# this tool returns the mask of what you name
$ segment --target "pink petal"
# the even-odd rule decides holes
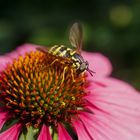
[[[12,59],[17,58],[17,57],[22,55],[23,56],[28,52],[35,51],[37,47],[40,47],[36,45],[27,44],[23,44],[25,45],[22,45],[18,47],[13,51],[5,55],[11,58]]]
[[[40,47],[37,45],[27,44],[23,44],[25,45],[20,46],[13,51],[4,55],[5,56],[0,56],[0,64],[1,68],[0,66],[0,72],[1,72],[6,68],[7,64],[14,62],[13,61],[13,59],[15,59],[22,55],[23,57],[27,52],[34,51],[35,51],[37,47]]]
[[[39,47],[40,47],[40,46],[32,44],[25,44],[21,46],[19,46],[16,50],[16,51],[18,54],[19,55],[23,55],[28,52],[35,51],[36,51],[36,48]]]
[[[89,117],[89,115],[88,114],[88,119],[91,120],[91,118],[93,122],[89,121],[89,122],[82,117],[82,121],[86,122],[87,125],[88,123],[92,124],[94,130],[95,129],[99,131],[95,134],[99,136],[104,135],[102,136],[107,138],[105,140],[111,139],[110,140],[114,139],[112,140],[138,140],[140,136],[140,123],[136,123],[134,120],[122,119],[116,117],[101,111],[97,110],[98,111],[94,111],[95,116]],[[91,126],[89,129],[92,128]]]
[[[110,113],[117,113],[119,111],[123,112],[119,115],[122,115],[127,112],[128,114],[132,115],[132,114],[140,116],[140,113],[139,114],[138,111],[140,112],[140,108],[139,109],[140,102],[140,98],[139,94],[135,92],[131,93],[122,91],[118,89],[119,90],[115,89],[95,89],[93,95],[92,93],[86,97],[85,98],[90,102],[97,107],[103,109],[101,110],[108,111]]]
[[[81,113],[80,116],[82,123],[83,121],[84,126],[88,132],[94,140],[113,140],[111,139],[116,140],[121,140],[121,138],[119,134],[116,134],[114,130],[109,128],[108,126],[110,125],[106,125],[102,124],[102,122],[96,119],[96,115],[87,113]]]
[[[10,117],[9,116],[8,112],[4,112],[1,108],[0,111],[0,129],[1,129],[6,120]]]
[[[74,128],[75,128],[76,132],[78,136],[78,140],[90,140],[95,139],[93,138],[91,139],[90,135],[88,134],[84,126],[81,122],[82,121],[76,120],[75,119],[72,123]]]
[[[70,136],[62,124],[58,124],[58,139],[61,140],[72,140],[71,136]]]
[[[41,131],[39,135],[38,140],[52,140],[49,130],[49,127],[45,125],[43,125]]]
[[[85,60],[87,60],[89,64],[89,68],[95,72],[94,77],[96,77],[107,76],[111,74],[112,70],[112,66],[108,58],[99,53],[92,53],[86,52],[82,52],[82,56],[83,56]]]
[[[2,133],[0,135],[0,140],[18,140],[18,139],[22,126],[21,124],[16,124],[10,128]]]
[[[94,93],[88,95],[86,98],[92,105],[88,108],[94,113],[95,118],[92,117],[90,118],[93,118],[93,122],[97,122],[98,123],[96,127],[96,129],[100,130],[101,131],[98,127],[100,126],[101,128],[105,130],[105,134],[102,132],[104,137],[106,136],[104,135],[110,133],[109,134],[106,139],[109,139],[109,136],[113,136],[111,138],[115,140],[118,140],[119,138],[115,136],[117,135],[121,136],[121,139],[123,140],[140,139],[137,137],[140,137],[140,107],[139,109],[140,103],[140,95],[135,92],[133,92],[133,94],[126,91],[125,93],[124,90],[107,88],[102,88],[100,89],[96,89],[95,88]],[[113,130],[114,130],[114,132],[110,132]],[[83,120],[83,118],[80,119]]]
[[[7,66],[7,64],[11,62],[10,58],[6,56],[0,56],[0,72],[2,72]]]
[[[119,89],[129,92],[133,93],[135,91],[136,93],[136,89],[133,88],[135,87],[133,87],[127,83],[118,79],[110,77],[97,77],[99,78],[95,78],[91,79],[90,77],[91,84],[92,83],[96,84],[97,87],[97,84],[99,88],[99,86],[102,87],[100,86],[110,88]],[[94,87],[93,85],[92,88]]]

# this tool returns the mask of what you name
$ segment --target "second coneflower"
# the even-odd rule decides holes
[[[123,140],[138,139],[140,135],[140,123],[139,119],[140,115],[138,106],[140,101],[140,97],[134,89],[125,83],[107,77],[107,72],[109,75],[110,67],[111,67],[109,63],[107,64],[108,60],[103,56],[98,54],[88,54],[84,53],[83,55],[90,63],[92,69],[95,69],[96,73],[94,77],[82,74],[78,76],[76,72],[71,73],[72,66],[68,64],[66,59],[46,53],[35,50],[34,46],[28,45],[26,47],[22,47],[15,52],[0,58],[1,62],[0,83],[0,126],[1,130],[0,139],[5,140],[9,139],[12,140],[25,140],[29,139],[46,140],[58,139],[61,140],[70,140],[74,139],[85,140],[93,140],[91,139],[100,140]],[[93,62],[94,68],[90,59],[94,60]],[[63,70],[67,67],[66,71]]]

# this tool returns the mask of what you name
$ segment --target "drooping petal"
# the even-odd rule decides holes
[[[92,140],[92,139],[88,133],[87,133],[85,128],[81,121],[77,120],[75,120],[72,122],[74,129],[75,127],[76,132],[78,136],[78,140]]]
[[[12,127],[0,134],[0,140],[18,140],[19,135],[22,127],[22,125],[17,123],[18,124],[13,125]]]
[[[108,58],[99,53],[92,53],[86,52],[82,52],[82,56],[83,56],[85,60],[87,60],[89,64],[89,68],[95,72],[94,77],[98,77],[107,76],[111,74],[112,70],[112,66]]]
[[[0,129],[1,129],[3,125],[8,118],[9,117],[8,112],[4,112],[0,107]],[[8,115],[8,116],[7,117],[7,115]]]
[[[70,136],[62,124],[58,124],[58,140],[72,140],[71,136]]]
[[[105,134],[104,135],[108,133],[107,130],[109,131],[114,130],[112,133],[110,132],[108,137],[107,138],[112,135],[111,139],[112,138],[115,140],[118,140],[118,137],[114,138],[117,135],[121,136],[121,139],[123,140],[127,139],[125,140],[140,139],[137,137],[140,137],[140,110],[139,108],[140,104],[140,100],[139,96],[137,92],[133,92],[133,94],[123,90],[119,89],[120,88],[114,90],[111,88],[99,88],[101,89],[96,89],[95,88],[94,93],[88,95],[86,98],[89,101],[91,105],[89,109],[94,113],[95,118],[93,119],[92,120],[101,124],[96,126],[96,128],[101,125],[103,128],[105,132]]]
[[[41,131],[39,135],[38,140],[52,140],[49,130],[49,127],[45,125],[43,125]]]

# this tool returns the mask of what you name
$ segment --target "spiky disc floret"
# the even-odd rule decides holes
[[[0,99],[4,108],[13,113],[13,118],[17,118],[25,124],[27,125],[31,125],[37,128],[44,123],[48,125],[57,125],[58,122],[70,122],[72,117],[78,113],[79,109],[83,108],[84,104],[83,96],[85,96],[84,88],[85,84],[84,80],[84,76],[80,75],[81,76],[77,75],[75,71],[72,73],[72,66],[69,62],[69,60],[46,53],[37,51],[35,52],[31,52],[14,60],[12,64],[9,64],[5,70],[1,73],[0,78]],[[72,74],[74,78],[73,82]],[[64,71],[65,67],[67,69]],[[63,78],[63,83],[62,81]]]

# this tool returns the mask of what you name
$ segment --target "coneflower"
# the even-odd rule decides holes
[[[0,140],[26,140],[30,139],[45,140],[77,140],[133,140],[131,139],[138,140],[140,136],[140,111],[139,107],[140,103],[140,97],[137,91],[129,85],[123,82],[109,76],[112,67],[108,59],[99,53],[89,53],[83,52],[83,56],[89,63],[91,68],[96,72],[93,77],[87,73],[84,73],[79,75],[75,72],[73,73],[74,81],[73,80],[71,72],[72,66],[67,63],[68,60],[64,58],[41,52],[35,49],[38,46],[26,44],[15,51],[9,54],[0,57],[0,62],[1,66],[0,73],[0,127],[1,129]],[[63,70],[67,67],[66,71]]]

